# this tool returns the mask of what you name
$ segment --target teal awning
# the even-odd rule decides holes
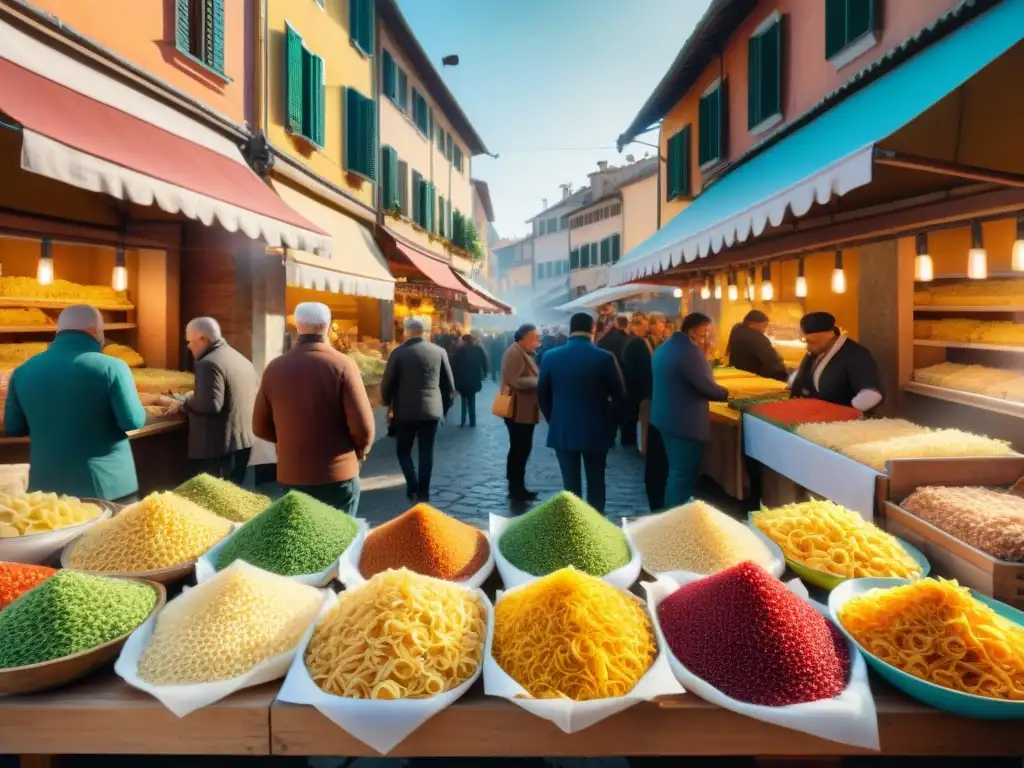
[[[798,217],[806,214],[815,202],[821,204],[871,182],[874,145],[899,130],[1024,39],[1024,0],[1005,0],[926,48],[722,178],[652,236],[631,251],[609,272],[612,285],[630,282],[703,257],[760,235],[768,225],[780,226],[788,210]]]

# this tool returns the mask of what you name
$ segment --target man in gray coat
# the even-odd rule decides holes
[[[407,497],[412,501],[429,502],[434,446],[438,424],[454,403],[454,380],[447,353],[440,347],[423,338],[425,330],[423,323],[415,318],[408,318],[405,322],[406,341],[389,356],[381,384],[382,403],[392,409],[398,457],[407,485]],[[419,475],[412,458],[413,443],[419,441]]]
[[[187,345],[195,359],[195,383],[193,393],[183,402],[182,409],[189,417],[189,458],[193,463],[195,472],[202,472],[240,484],[244,481],[253,442],[252,415],[259,383],[253,364],[223,339],[218,321],[209,317],[199,317],[190,321],[186,328]]]

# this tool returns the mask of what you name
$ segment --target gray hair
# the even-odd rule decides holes
[[[93,331],[98,334],[102,333],[104,326],[102,314],[94,307],[90,305],[80,304],[70,306],[63,310],[58,319],[57,328],[58,332],[69,331]]]
[[[331,325],[332,317],[330,309],[324,304],[317,302],[302,302],[296,306],[294,314],[296,327],[300,333],[313,333],[322,335],[326,333]]]
[[[186,327],[186,332],[193,332],[198,333],[205,337],[208,341],[213,342],[222,338],[222,332],[219,324],[217,320],[211,317],[198,317],[191,320]]]
[[[413,317],[407,317],[404,321],[404,328],[406,335],[417,336],[422,335],[425,331],[425,327],[423,322],[417,318]]]

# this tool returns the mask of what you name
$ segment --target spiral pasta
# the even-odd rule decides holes
[[[887,590],[872,590],[847,602],[836,612],[842,624],[859,643],[877,658],[909,674],[946,688],[969,694],[1011,701],[1024,701],[1024,627],[1000,616],[988,606],[976,599],[955,581],[930,578]]]

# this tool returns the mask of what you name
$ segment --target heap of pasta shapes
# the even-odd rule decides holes
[[[27,493],[13,494],[0,492],[0,538],[12,538],[48,532],[81,524],[94,520],[102,514],[103,510],[97,505],[81,501],[74,497],[36,491]]]
[[[572,567],[591,575],[602,577],[628,564],[631,559],[631,553],[623,531],[571,492],[563,491],[510,522],[502,534],[498,544],[500,552],[511,565],[533,576],[543,576],[567,567]]]
[[[597,578],[571,568],[566,568],[503,595],[495,607],[492,653],[497,664],[535,699],[565,698],[577,701],[619,697],[629,693],[647,672],[657,656],[657,646],[651,623],[642,603],[637,599]]]
[[[984,487],[921,487],[902,502],[903,508],[947,533],[998,559],[1013,562],[1024,562],[1024,496]]]
[[[702,574],[714,573],[745,561],[753,561],[767,567],[773,559],[772,553],[760,538],[746,526],[702,501],[695,501],[653,516],[640,519],[630,525],[629,532],[635,546],[642,556],[644,569],[652,575],[676,570]]]
[[[779,545],[788,560],[843,578],[884,577],[918,578],[922,572],[921,566],[906,551],[894,537],[863,519],[860,515],[830,501],[822,500],[792,504],[774,509],[764,509],[753,515],[753,524]]]
[[[260,664],[280,654],[293,650],[320,610],[324,600],[318,590],[240,563],[178,597],[160,612],[154,632],[139,658],[138,675],[143,681],[159,685],[198,684],[232,679],[249,673]]]
[[[248,491],[230,482],[202,473],[191,478],[175,489],[174,493],[189,500],[215,514],[230,521],[240,523],[247,521],[270,506],[271,501],[268,497]]]
[[[81,536],[67,553],[67,566],[80,570],[122,574],[144,574],[192,563],[223,539],[233,529],[229,522],[171,492],[152,493],[138,503],[125,508],[117,516],[99,523]]]
[[[808,603],[800,599],[760,566],[747,562],[681,587],[660,602],[657,612],[660,628],[673,655],[691,672],[731,698],[759,706],[784,706],[832,698],[844,691],[850,672],[849,650],[839,631]]]
[[[392,700],[429,698],[455,689],[472,678],[481,664],[486,633],[486,607],[476,592],[402,569],[382,572],[360,587],[341,593],[335,606],[322,617],[313,633],[305,653],[304,662],[313,682],[328,694],[347,698]]]
[[[996,699],[1024,702],[1024,627],[1001,616],[954,581],[926,578],[910,584],[884,590],[876,589],[849,600],[837,612],[839,620],[860,645],[877,658],[908,674],[958,692]]]
[[[58,571],[45,566],[6,562],[0,562],[0,611],[23,594],[54,575]]]

